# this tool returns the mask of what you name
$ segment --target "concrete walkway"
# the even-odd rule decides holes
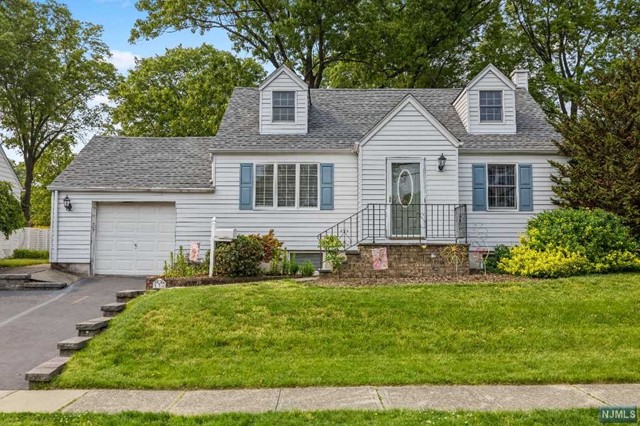
[[[586,408],[608,405],[640,405],[640,384],[591,385],[489,386],[426,386],[305,388],[184,391],[100,390],[66,390],[0,391],[0,412],[91,412],[114,413],[123,411],[166,412],[182,415],[207,414],[230,412],[265,412],[269,411],[353,409],[380,410],[401,408],[406,409],[463,410],[520,410]]]

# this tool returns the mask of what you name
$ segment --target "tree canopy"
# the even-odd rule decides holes
[[[554,189],[558,204],[575,207],[601,208],[616,213],[626,219],[636,236],[640,237],[640,50],[614,62],[608,67],[594,71],[595,80],[586,83],[587,91],[579,106],[582,112],[577,116],[564,116],[558,127],[564,138],[558,145],[561,154],[570,158],[568,163],[554,162],[559,172],[553,179],[556,184]]]
[[[228,52],[217,50],[209,45],[204,44],[200,47],[192,48],[180,47],[169,49],[162,55],[140,59],[126,77],[121,79],[110,93],[110,99],[116,104],[111,111],[112,123],[118,127],[118,133],[128,136],[154,136],[158,137],[179,136],[208,136],[215,135],[234,87],[241,86],[254,86],[264,77],[265,73],[261,66],[252,59],[240,59]]]
[[[24,190],[22,204],[25,219],[30,220],[31,195],[35,166],[42,156],[55,145],[68,143],[73,140],[72,136],[99,127],[103,119],[104,107],[94,102],[95,96],[105,94],[115,80],[116,69],[107,61],[110,55],[109,48],[101,41],[102,27],[74,20],[66,7],[52,0],[37,2],[26,0],[6,0],[0,3],[0,126],[3,136],[3,143],[10,148],[17,148],[22,154],[25,166]]]

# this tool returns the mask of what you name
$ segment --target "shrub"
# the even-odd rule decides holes
[[[222,243],[217,246],[215,252],[215,274],[234,277],[253,276],[261,275],[260,264],[264,256],[263,246],[254,236],[248,236],[240,235],[229,243]]]
[[[266,234],[262,235],[258,234],[252,235],[249,237],[256,239],[262,246],[264,254],[263,257],[262,262],[266,263],[270,263],[274,256],[282,249],[283,243],[276,237],[273,228]]]
[[[502,259],[510,257],[510,248],[505,245],[497,245],[494,249],[493,253],[488,256],[485,261],[485,271],[492,273],[499,273],[504,272],[498,268],[498,265]]]
[[[284,257],[284,258],[282,266],[282,271],[284,275],[288,275],[292,276],[296,275],[299,269],[299,265],[296,262],[294,253],[290,254],[288,260],[287,258],[286,251]]]
[[[620,217],[599,209],[592,210],[582,209],[559,209],[541,213],[528,222],[526,234],[521,237],[521,246],[511,249],[509,257],[502,258],[498,264],[499,269],[512,274],[539,277],[556,277],[595,272],[599,273],[632,270],[640,270],[639,244],[634,239]]]
[[[304,277],[310,277],[314,275],[315,271],[315,267],[311,261],[307,260],[301,265],[300,266],[300,272],[303,278]]]
[[[185,277],[192,277],[208,275],[209,261],[210,251],[207,252],[202,262],[190,262],[188,256],[188,252],[185,252],[184,248],[180,246],[178,253],[171,252],[169,256],[169,260],[164,262],[163,270],[164,270],[163,276],[168,278]]]
[[[319,246],[326,254],[326,260],[331,264],[333,272],[340,272],[342,268],[345,259],[341,251],[344,247],[342,242],[337,236],[331,235],[326,235],[320,239]]]
[[[49,259],[49,251],[45,250],[37,250],[19,249],[15,249],[11,257],[15,259]]]

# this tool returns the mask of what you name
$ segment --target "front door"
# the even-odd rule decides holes
[[[390,174],[390,225],[392,237],[409,238],[418,238],[422,236],[421,203],[422,198],[421,181],[421,162],[399,162],[390,162],[389,172]]]

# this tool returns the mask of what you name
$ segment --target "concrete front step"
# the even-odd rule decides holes
[[[37,366],[25,374],[25,379],[29,382],[30,386],[33,384],[47,382],[51,381],[54,377],[60,373],[68,361],[69,357],[55,357]]]
[[[24,282],[23,287],[24,289],[35,290],[57,290],[66,288],[69,285],[66,283],[55,282],[37,281]]]
[[[126,303],[122,302],[123,303],[110,303],[102,306],[101,309],[102,312],[104,317],[113,317],[117,315],[119,313],[123,311],[126,306]]]
[[[112,319],[109,317],[101,317],[81,322],[76,324],[76,328],[78,331],[78,336],[81,337],[94,336],[98,334],[104,330],[108,326],[108,322]]]
[[[57,346],[60,351],[60,357],[67,357],[72,356],[74,352],[79,350],[86,346],[87,342],[92,339],[92,336],[77,336],[58,342]]]
[[[30,280],[30,274],[0,274],[0,290],[14,290],[21,289],[25,282]]]
[[[147,291],[143,290],[124,290],[120,291],[116,291],[116,301],[119,303],[125,303],[139,296],[143,295]]]

